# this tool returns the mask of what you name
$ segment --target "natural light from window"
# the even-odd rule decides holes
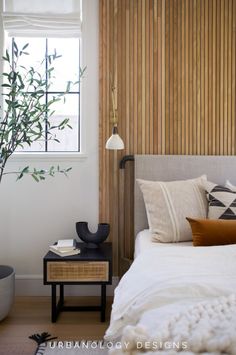
[[[53,64],[54,69],[52,81],[53,83],[46,92],[42,100],[49,100],[54,96],[59,94],[65,92],[68,81],[75,82],[79,81],[80,67],[80,47],[78,38],[34,38],[18,37],[14,39],[18,47],[21,48],[28,42],[30,47],[27,48],[28,56],[24,56],[24,62],[21,64],[28,68],[32,66],[43,74],[43,72],[46,68],[46,61],[44,66],[40,64],[46,55],[53,54],[55,49],[60,58],[56,59]],[[57,124],[61,122],[64,118],[69,118],[72,129],[66,128],[65,130],[57,131],[56,134],[60,144],[52,140],[47,142],[45,141],[35,142],[29,147],[27,144],[24,148],[17,150],[23,152],[80,152],[80,85],[76,83],[65,96],[65,100],[58,102],[53,106],[54,114],[50,118],[50,122]],[[45,124],[45,134],[47,129]]]

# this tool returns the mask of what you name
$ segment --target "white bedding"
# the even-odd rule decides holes
[[[135,241],[135,247],[134,258],[136,258],[141,252],[145,251],[150,248],[163,248],[177,246],[193,246],[192,241],[186,242],[179,242],[178,244],[174,243],[169,243],[153,242],[152,239],[152,234],[150,230],[149,229],[145,229],[137,234]]]
[[[138,331],[139,327],[148,329],[148,334],[154,330],[175,313],[183,311],[186,307],[194,305],[202,301],[211,300],[216,297],[223,296],[228,296],[236,292],[236,245],[219,246],[209,247],[195,247],[172,245],[172,248],[148,248],[136,257],[128,272],[124,275],[115,291],[115,296],[112,311],[110,325],[106,333],[105,339],[116,339],[123,335],[123,339],[131,326],[135,338]]]

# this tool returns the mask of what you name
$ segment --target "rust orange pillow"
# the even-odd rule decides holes
[[[187,217],[187,219],[190,224],[192,230],[193,246],[210,246],[219,245],[236,244],[236,220],[223,220],[219,219],[215,220],[209,219],[193,219]]]

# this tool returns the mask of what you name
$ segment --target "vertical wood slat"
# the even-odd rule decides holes
[[[150,133],[150,109],[149,105],[150,93],[149,89],[150,79],[149,74],[150,70],[149,65],[149,50],[150,42],[149,21],[149,15],[150,11],[149,6],[149,0],[144,1],[145,7],[145,57],[145,81],[144,79],[145,87],[145,94],[144,98],[145,102],[145,130],[146,128],[145,135],[145,152],[146,152],[150,154],[150,139],[149,141]]]
[[[196,19],[196,70],[196,75],[197,73],[196,82],[196,113],[197,139],[197,144],[196,151],[198,155],[201,154],[201,85],[201,33],[201,1],[197,0]]]
[[[204,85],[205,73],[204,74],[205,68],[205,34],[204,30],[205,22],[204,24],[205,16],[205,11],[204,1],[206,0],[201,0],[200,5],[200,19],[199,17],[200,25],[200,45],[199,43],[200,49],[200,101],[199,105],[200,125],[200,129],[199,127],[200,135],[200,151],[199,149],[200,154],[204,154],[205,146],[204,148],[205,140],[205,133],[204,135],[205,128],[204,121],[207,121],[207,117],[205,115],[205,89]]]
[[[209,96],[210,98],[212,94],[212,99],[211,103],[212,113],[211,120],[212,134],[211,147],[208,149],[211,149],[211,154],[216,154],[216,58],[216,50],[217,46],[216,31],[217,26],[216,15],[216,2],[212,0],[211,0],[212,2],[212,35],[213,36],[209,38],[210,42],[212,37],[212,60],[213,61],[208,64],[210,68],[212,64],[212,70],[213,71],[208,74],[211,75],[209,79],[212,83],[212,92],[211,90]]]
[[[156,33],[157,39],[157,46],[156,50],[157,60],[157,95],[156,99],[157,103],[157,132],[155,132],[157,139],[157,148],[156,152],[159,154],[161,153],[162,145],[162,141],[161,143],[162,137],[162,130],[161,109],[161,100],[162,80],[161,82],[162,74],[162,65],[161,52],[161,48],[160,48],[162,40],[161,35],[161,1],[158,1],[157,4],[157,35]]]
[[[159,77],[158,68],[158,59],[157,54],[158,52],[159,38],[157,34],[159,33],[158,28],[158,8],[157,10],[158,2],[154,0],[153,5],[153,57],[153,110],[153,126],[152,128],[153,132],[152,137],[153,135],[153,153],[158,151],[158,133],[157,135],[158,129],[158,87],[159,89],[158,82],[158,75]]]
[[[128,108],[129,110],[130,131],[133,131],[134,127],[134,121],[133,117],[134,107],[134,66],[130,64],[129,69],[129,77],[130,85],[129,96],[129,100],[130,104]],[[134,38],[133,34],[134,20],[134,2],[135,1],[131,0],[130,6],[129,19],[129,33],[130,39],[129,54],[129,58],[133,58],[134,48]],[[133,151],[134,149],[134,138],[132,134],[130,137],[130,150]]]
[[[189,154],[189,97],[190,99],[189,90],[189,64],[188,66],[189,60],[189,45],[188,47],[189,41],[189,26],[190,28],[189,19],[189,1],[187,0],[185,2],[185,10],[186,8],[185,15],[185,19],[184,24],[185,24],[184,28],[185,38],[185,68],[186,74],[185,85],[185,113],[186,121],[185,136],[185,140],[186,154]]]
[[[162,0],[162,6],[161,21],[162,25],[161,30],[161,39],[162,43],[160,45],[162,52],[162,65],[161,69],[162,75],[162,89],[161,91],[162,99],[161,103],[162,107],[162,114],[161,118],[162,124],[162,147],[161,154],[165,154],[166,150],[165,141],[165,115],[165,21],[166,9],[166,5],[165,0]]]
[[[226,142],[227,146],[227,154],[230,154],[231,150],[232,141],[231,140],[231,131],[232,123],[231,102],[232,94],[231,87],[232,67],[231,68],[232,62],[232,0],[229,0],[228,17],[228,39],[227,37],[228,44],[228,59],[227,57],[228,63],[227,62],[228,67],[227,86],[227,101],[228,117],[227,136],[228,138]]]
[[[184,154],[182,153],[185,152],[185,143],[186,145],[185,136],[185,122],[186,118],[185,115],[185,94],[186,96],[185,89],[185,70],[186,66],[185,53],[185,41],[184,34],[185,36],[184,29],[184,23],[186,22],[185,15],[185,4],[184,0],[182,0],[181,17],[182,21],[181,28],[182,28],[181,35],[181,41],[182,45],[181,52],[182,65],[181,82],[182,80],[181,87],[181,111],[182,113],[180,118],[178,119],[180,120],[181,132],[179,139],[181,141],[180,146],[181,146],[180,153],[180,154]]]
[[[221,37],[220,35],[221,31],[221,20],[220,16],[221,12],[220,0],[217,0],[216,9],[216,42],[217,40],[216,45],[215,51],[216,57],[216,74],[215,72],[216,79],[215,83],[216,89],[216,105],[215,103],[216,109],[216,130],[215,134],[216,138],[216,154],[221,154],[220,149],[220,74],[221,62],[220,49],[221,41],[220,43]]]
[[[189,53],[189,57],[187,65],[188,65],[189,75],[189,98],[188,102],[189,106],[189,115],[187,119],[188,119],[189,125],[189,154],[193,154],[193,136],[194,132],[193,121],[193,3],[191,0],[189,3],[189,26],[186,30],[189,34],[189,40],[186,44],[187,49],[188,47]]]
[[[165,11],[165,40],[164,38],[165,44],[165,69],[164,67],[165,75],[165,84],[164,88],[161,89],[166,91],[165,92],[165,152],[166,154],[170,154],[170,139],[169,135],[170,127],[170,111],[169,107],[170,107],[169,103],[170,93],[169,86],[170,88],[170,78],[169,80],[170,72],[170,20],[170,0],[166,0]]]
[[[118,203],[114,184],[119,185],[113,174],[119,175],[117,162],[114,166],[114,152],[105,152],[105,142],[111,133],[112,125],[109,119],[111,109],[110,88],[111,80],[117,86],[118,128],[125,143],[125,150],[117,153],[118,158],[126,154],[236,154],[236,123],[236,99],[236,0],[99,0],[99,26],[99,81],[100,93],[99,110],[100,114],[99,131],[99,149],[100,163],[99,167],[100,221],[106,221],[112,224],[110,239],[117,238],[117,223]],[[132,233],[132,213],[128,212],[126,219],[128,226],[124,233]],[[131,196],[129,202],[123,204],[132,208]],[[132,189],[132,181],[129,180],[129,189]],[[127,248],[132,248],[130,243]]]
[[[198,19],[199,25],[198,23],[199,37],[198,47],[199,53],[199,69],[198,67],[199,73],[199,97],[198,104],[199,126],[198,131],[199,135],[199,148],[198,153],[200,154],[204,154],[204,107],[205,109],[204,100],[204,66],[205,40],[204,35],[205,37],[204,30],[204,4],[203,4],[205,0],[201,0],[199,4],[199,14]]]
[[[146,90],[146,85],[145,81],[146,81],[145,71],[146,67],[145,48],[146,37],[145,28],[145,15],[146,9],[145,4],[146,0],[145,1],[141,1],[141,11],[142,15],[141,20],[141,44],[140,42],[141,48],[141,74],[142,72],[141,79],[141,101],[142,105],[141,112],[142,112],[141,117],[141,138],[142,144],[141,142],[142,151],[141,149],[142,154],[145,154],[146,150],[146,137],[145,133],[148,128],[148,119],[146,122],[145,111],[145,98],[146,100],[145,94]]]
[[[171,138],[175,136],[174,127],[175,120],[171,119],[174,117],[174,4],[175,0],[169,2],[169,77],[173,80],[170,80],[169,85],[169,135],[168,133],[169,139],[169,153],[173,155],[174,149],[174,144],[175,140]]]
[[[133,64],[133,71],[134,75],[133,80],[133,86],[134,106],[133,114],[134,128],[133,134],[134,138],[134,142],[133,151],[137,152],[138,150],[138,101],[137,97],[138,89],[137,91],[138,85],[138,77],[137,79],[138,65],[137,61],[138,55],[138,5],[137,1],[134,1],[134,27],[133,31],[134,41]]]
[[[224,129],[224,43],[224,32],[225,28],[224,23],[225,18],[224,17],[224,9],[225,11],[224,2],[226,1],[221,1],[220,6],[221,4],[220,11],[220,19],[221,23],[220,30],[220,143],[219,141],[220,154],[224,154],[224,135],[223,137]]]
[[[205,144],[207,144],[208,154],[214,154],[213,143],[213,114],[212,110],[213,92],[213,84],[212,80],[213,66],[213,23],[212,19],[213,17],[213,1],[209,0],[208,7],[208,29],[206,33],[209,34],[207,41],[208,41],[208,64],[207,62],[208,70],[208,85],[206,85],[207,95],[206,99],[208,106],[208,136],[206,133],[205,138]],[[209,120],[209,117],[212,117],[212,120]]]
[[[138,110],[137,114],[138,118],[138,129],[137,134],[138,138],[137,147],[137,151],[138,153],[142,153],[142,0],[138,0],[138,7],[137,11],[138,11],[137,15],[138,21],[138,33],[137,44],[138,48],[137,63],[137,94]]]
[[[224,6],[225,4],[225,10],[224,8],[225,13],[224,20],[224,69],[223,73],[224,79],[224,84],[223,82],[224,90],[223,105],[224,129],[223,133],[224,137],[227,135],[228,121],[228,117],[227,90],[228,88],[227,83],[228,63],[227,57],[228,58],[229,57],[228,48],[228,28],[229,24],[228,19],[228,10],[229,0],[226,0]],[[227,154],[227,144],[228,140],[224,139],[223,146],[224,155],[225,154]]]
[[[174,141],[173,151],[177,151],[179,153],[181,149],[180,147],[181,143],[181,141],[179,138],[181,134],[180,129],[181,123],[180,116],[178,110],[178,99],[179,93],[178,76],[180,73],[180,68],[179,66],[181,62],[178,48],[179,43],[181,43],[178,36],[180,31],[178,31],[182,28],[181,23],[181,18],[178,9],[177,5],[177,1],[176,1],[172,4],[174,5],[173,32],[173,58],[177,58],[174,60],[173,71],[173,116],[177,118],[174,122],[174,135],[178,137],[178,140]]]
[[[123,69],[125,73],[125,94],[126,92],[124,105],[125,107],[124,116],[128,118],[125,122],[125,134],[127,150],[130,150],[130,137],[129,133],[130,129],[130,123],[132,120],[130,116],[129,108],[130,106],[130,73],[131,69],[129,64],[130,56],[130,41],[129,14],[131,11],[130,7],[130,3],[126,2],[125,5],[125,44],[124,48],[125,66]]]
[[[229,154],[235,154],[235,150],[236,146],[235,145],[235,132],[236,124],[235,126],[236,110],[236,104],[235,100],[236,94],[236,2],[234,1],[233,1],[232,22],[232,74],[231,78],[232,92],[231,99],[232,97],[232,108],[231,112],[232,116],[231,119],[232,123],[231,130],[231,140],[232,138],[231,150]]]
[[[193,64],[193,114],[193,133],[192,137],[193,141],[193,154],[197,154],[197,120],[198,122],[197,113],[197,84],[196,86],[197,80],[197,0],[193,0]]]
[[[154,151],[153,146],[153,100],[153,90],[154,81],[153,77],[154,73],[153,66],[153,55],[150,56],[149,53],[153,53],[154,49],[154,45],[153,41],[154,35],[154,30],[153,28],[154,24],[153,17],[154,5],[152,0],[150,0],[149,3],[149,16],[150,16],[148,25],[149,27],[148,31],[149,31],[150,40],[149,45],[150,47],[148,55],[149,61],[149,78],[148,82],[149,88],[149,101],[147,97],[147,107],[149,104],[150,120],[150,129],[149,134],[150,150],[150,154],[153,154]]]

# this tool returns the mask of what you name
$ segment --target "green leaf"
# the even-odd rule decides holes
[[[29,171],[29,166],[25,167],[22,171],[23,174],[26,173],[30,172]]]
[[[39,182],[40,181],[37,175],[37,174],[34,173],[32,174],[31,175],[36,182]]]
[[[67,83],[66,92],[69,92],[71,87],[71,81],[68,81]]]
[[[24,51],[29,45],[29,43],[27,43],[22,47],[22,51]]]
[[[10,64],[10,58],[8,50],[6,50],[5,55],[5,57],[3,57],[4,60],[9,62]]]
[[[21,172],[17,177],[17,181],[21,179],[23,176],[23,174]]]
[[[13,44],[13,46],[16,51],[18,51],[18,47],[14,39]]]

